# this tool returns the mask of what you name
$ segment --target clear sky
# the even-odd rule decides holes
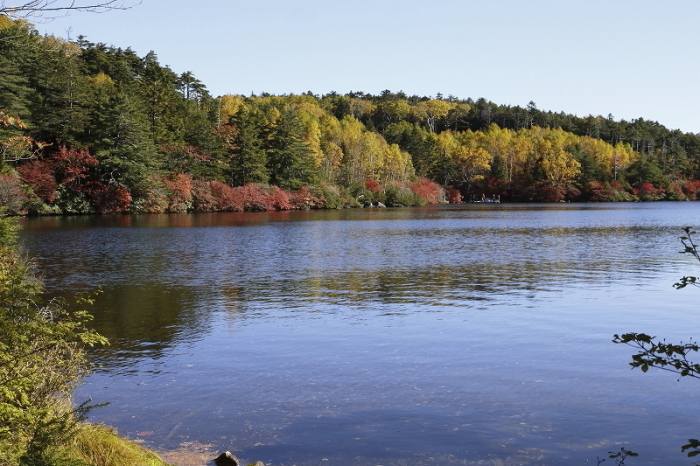
[[[464,99],[483,97],[498,104],[526,106],[532,100],[540,110],[562,111],[580,116],[612,114],[615,119],[652,119],[669,128],[700,134],[700,58],[700,0],[692,0],[346,0],[145,0],[131,9],[100,14],[78,13],[37,25],[39,32],[76,39],[81,34],[91,41],[132,49],[141,57],[154,50],[162,64],[179,73],[190,71],[207,86],[211,94],[314,93],[361,91],[376,95],[385,89],[424,96],[451,95]]]

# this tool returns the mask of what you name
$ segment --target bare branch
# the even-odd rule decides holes
[[[73,11],[100,13],[112,10],[126,10],[141,3],[141,1],[132,5],[127,5],[121,0],[90,1],[80,0],[36,0],[26,1],[18,5],[8,5],[8,0],[0,0],[0,13],[16,19],[23,18],[41,18],[50,20],[60,16],[64,16]]]

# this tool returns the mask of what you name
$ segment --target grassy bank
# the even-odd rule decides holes
[[[76,464],[84,464],[88,466],[171,466],[155,453],[135,443],[117,436],[113,429],[103,425],[86,423],[80,426],[76,436],[64,447],[66,455]]]

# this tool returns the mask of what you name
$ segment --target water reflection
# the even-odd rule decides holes
[[[90,355],[102,366],[79,393],[113,404],[94,415],[130,436],[140,436],[159,447],[195,440],[223,449],[239,449],[240,456],[273,464],[322,464],[323,457],[341,464],[478,464],[485,461],[507,464],[582,464],[617,448],[617,442],[645,447],[648,454],[634,464],[655,464],[653,455],[662,453],[666,464],[685,464],[678,450],[698,414],[688,407],[696,391],[658,374],[638,375],[627,370],[628,353],[608,343],[613,332],[652,331],[672,338],[687,339],[686,321],[694,305],[693,294],[676,292],[670,285],[694,265],[677,253],[679,232],[697,213],[698,203],[655,204],[446,206],[417,209],[45,218],[24,220],[23,242],[45,273],[49,290],[68,294],[100,285],[104,291],[97,301],[94,324],[113,344]]]
[[[212,301],[203,291],[184,286],[178,287],[120,285],[122,286],[106,287],[101,294],[97,296],[93,312],[94,318],[92,325],[98,332],[109,337],[110,343],[108,347],[93,350],[91,356],[97,366],[96,371],[118,371],[123,374],[134,373],[139,362],[145,359],[151,360],[154,365],[153,371],[163,370],[159,360],[176,346],[183,343],[196,341],[209,330],[211,324],[206,314]]]

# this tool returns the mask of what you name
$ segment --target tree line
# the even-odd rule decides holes
[[[80,36],[74,41],[40,35],[30,23],[0,15],[0,203],[13,213],[95,213],[281,209],[353,206],[361,200],[399,205],[471,200],[487,194],[511,201],[696,199],[700,169],[700,137],[641,119],[630,121],[590,116],[585,118],[539,110],[533,102],[524,108],[450,96],[413,96],[386,90],[376,96],[362,92],[290,95],[212,95],[192,72],[177,73],[159,62],[155,52],[140,57],[132,50],[91,42]]]

